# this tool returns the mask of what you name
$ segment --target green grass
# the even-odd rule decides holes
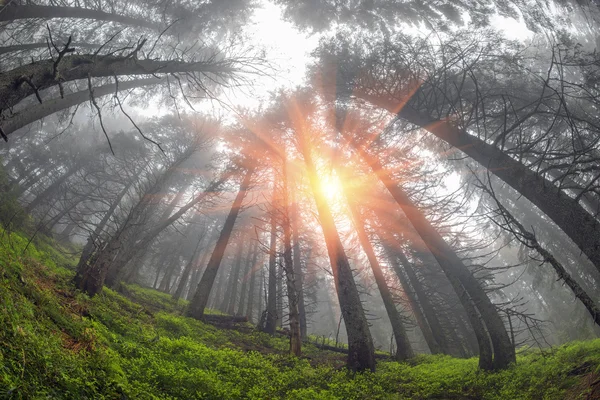
[[[519,352],[517,366],[499,373],[478,372],[476,359],[457,359],[447,356],[420,356],[408,363],[379,362],[377,373],[350,374],[340,367],[343,363],[343,354],[321,351],[310,345],[305,346],[302,359],[286,356],[287,340],[262,334],[245,325],[242,330],[221,330],[207,324],[182,316],[186,301],[175,302],[168,295],[134,285],[123,287],[123,294],[107,289],[93,299],[74,290],[70,283],[75,259],[48,238],[40,237],[27,246],[28,240],[22,235],[0,231],[0,398],[20,399],[41,398],[72,399],[281,399],[547,399],[584,398],[587,388],[581,381],[600,371],[600,340],[570,343],[542,354],[538,351]]]

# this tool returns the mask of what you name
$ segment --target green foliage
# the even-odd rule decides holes
[[[600,372],[600,340],[570,343],[547,352],[523,351],[519,353],[517,366],[499,373],[485,373],[477,370],[477,359],[457,359],[447,356],[420,356],[408,363],[380,362],[376,373],[352,374],[339,367],[343,362],[343,354],[322,351],[311,345],[304,345],[302,358],[287,356],[288,340],[259,333],[249,323],[236,330],[224,330],[181,315],[187,302],[172,300],[170,296],[134,285],[123,286],[120,293],[107,289],[93,299],[75,291],[70,283],[73,273],[69,266],[73,262],[47,238],[29,244],[26,236],[2,231],[4,239],[0,247],[0,398],[20,399],[39,398],[84,399],[202,399],[416,399],[439,398],[518,399],[562,399],[569,395],[583,395],[587,389],[579,386],[585,375]]]

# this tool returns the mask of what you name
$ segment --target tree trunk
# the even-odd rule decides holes
[[[259,283],[258,292],[259,290],[258,305],[257,309],[258,311],[257,316],[257,320],[259,323],[259,325],[261,325],[260,323],[262,319],[263,309],[263,298],[265,294],[265,284],[264,267],[261,267],[261,275]]]
[[[45,189],[41,193],[35,197],[35,199],[25,206],[26,213],[30,213],[57,190],[65,181],[73,175],[80,170],[79,164],[70,166],[68,170]]]
[[[248,297],[246,315],[251,322],[254,322],[253,315],[255,298],[256,286],[256,276],[258,272],[258,257],[259,253],[258,242],[257,242],[254,249],[253,261],[251,266],[249,287],[248,290]],[[262,264],[260,269],[262,270]],[[262,263],[262,259],[260,262]]]
[[[434,332],[435,332],[426,316],[425,312],[423,311],[422,306],[417,299],[417,295],[410,286],[395,256],[395,252],[384,242],[384,249],[387,257],[399,281],[401,286],[409,301],[412,310],[418,325],[429,348],[431,353],[436,354],[443,352],[439,344],[438,340],[436,340]],[[443,335],[441,328],[438,324],[439,331],[435,333],[438,335]],[[385,240],[380,236],[381,241]]]
[[[178,285],[173,297],[176,300],[180,299],[182,296],[191,274],[198,261],[200,245],[204,242],[210,240],[210,236],[212,235],[212,228],[209,232],[205,232],[198,241],[197,245],[193,253],[185,267]]]
[[[208,298],[228,243],[236,220],[242,205],[243,200],[250,185],[251,178],[254,171],[254,167],[250,167],[247,171],[242,182],[238,193],[232,205],[231,209],[220,234],[208,264],[199,284],[186,312],[188,316],[198,319],[203,318]]]
[[[220,268],[217,279],[216,290],[217,291],[211,292],[212,296],[211,302],[212,304],[210,308],[214,309],[218,309],[219,300],[222,298],[221,294],[226,285],[227,281],[226,274],[226,268]]]
[[[76,287],[91,296],[98,294],[102,289],[108,268],[113,261],[120,249],[121,244],[118,239],[110,240],[102,252],[89,267],[86,265],[82,266],[82,271],[78,271],[75,280]]]
[[[277,265],[281,267],[277,269],[276,284],[276,317],[277,315],[276,323],[276,327],[282,329],[283,327],[283,314],[284,316],[283,307],[283,273],[282,269],[283,265],[283,261],[282,252],[278,255],[279,260],[277,261]]]
[[[237,297],[237,291],[239,280],[240,271],[242,263],[242,257],[244,245],[243,239],[243,235],[239,234],[239,242],[237,246],[237,250],[234,263],[230,277],[231,285],[229,292],[230,293],[226,293],[227,303],[226,312],[230,315],[235,315],[235,308]]]
[[[519,240],[529,248],[535,249],[542,257],[544,261],[550,264],[558,276],[571,290],[577,299],[581,301],[588,311],[596,324],[600,326],[600,308],[596,303],[579,284],[556,258],[540,244],[534,234],[530,232],[520,223],[512,215],[489,190],[486,190],[495,200],[505,219],[515,226],[520,236]],[[516,236],[516,231],[512,233]],[[510,230],[510,228],[505,229]]]
[[[88,89],[78,92],[67,94],[62,98],[55,98],[49,99],[41,103],[34,104],[21,111],[15,113],[9,116],[0,123],[0,127],[7,136],[17,130],[43,118],[58,112],[80,104],[90,100],[90,93]],[[165,80],[158,78],[151,78],[147,79],[139,79],[121,82],[118,85],[118,91],[116,84],[104,85],[93,89],[94,98],[97,98],[122,91],[156,84]]]
[[[418,303],[422,308],[435,340],[444,354],[451,354],[449,343],[438,318],[435,310],[421,283],[408,260],[401,250],[399,250],[393,253],[400,261],[408,278],[408,282],[414,291],[414,295],[416,295]],[[396,273],[401,274],[399,268]]]
[[[77,223],[73,222],[70,222],[60,234],[59,237],[60,235],[61,240],[68,241],[69,241],[71,235],[74,230],[78,226]]]
[[[0,110],[10,109],[27,97],[45,89],[56,86],[61,82],[69,82],[83,79],[105,77],[140,75],[189,73],[228,75],[236,72],[235,68],[231,66],[225,61],[216,62],[204,61],[192,62],[152,60],[148,59],[140,60],[135,57],[85,54],[65,56],[60,60],[58,77],[54,75],[54,60],[50,59],[38,61],[4,72],[0,77]]]
[[[157,30],[161,30],[161,25],[151,21],[114,14],[96,10],[78,7],[58,6],[24,5],[18,5],[10,4],[3,7],[0,17],[0,21],[11,21],[25,19],[44,19],[61,18],[88,19],[111,22]]]
[[[387,284],[384,274],[378,261],[365,229],[363,219],[358,210],[355,202],[347,188],[343,186],[344,195],[350,210],[353,223],[356,232],[361,246],[367,257],[388,316],[391,324],[397,348],[395,356],[397,360],[402,361],[413,357],[414,354],[403,323],[399,313],[394,302],[392,294]]]
[[[336,289],[348,337],[348,354],[347,365],[350,370],[355,371],[368,370],[375,371],[374,347],[368,325],[350,265],[342,244],[331,212],[323,196],[320,192],[320,184],[318,180],[316,168],[313,162],[306,139],[301,145],[301,149],[307,169],[310,183],[317,207],[319,221],[323,231],[326,246],[332,269]]]
[[[274,335],[276,330],[277,316],[277,279],[276,256],[277,244],[276,219],[275,215],[276,211],[276,185],[274,184],[272,200],[272,207],[270,241],[269,253],[268,286],[266,312],[266,316],[264,328],[264,332]]]
[[[172,279],[174,274],[179,267],[180,263],[179,248],[176,251],[170,254],[169,262],[167,264],[165,275],[164,275],[159,287],[158,290],[162,292],[167,293]]]
[[[32,43],[22,44],[7,46],[0,47],[0,55],[5,54],[16,52],[32,50],[41,49],[48,49],[48,42],[38,42],[36,43]],[[70,46],[77,48],[77,47],[88,48],[98,48],[102,46],[101,44],[88,43],[80,42],[73,42]],[[58,47],[64,46],[67,42],[63,40],[63,41],[58,43]]]
[[[161,217],[157,225],[131,245],[127,252],[120,254],[118,262],[112,264],[108,274],[109,279],[107,283],[111,286],[116,285],[127,272],[123,267],[140,252],[147,248],[158,235],[182,216],[193,207],[202,201],[208,196],[213,194],[221,184],[229,178],[231,174],[227,173],[211,183],[207,188],[173,214],[168,218],[165,217],[170,214],[183,195],[183,192],[179,192],[172,201]],[[129,229],[131,225],[125,227]],[[132,236],[131,232],[128,237]]]
[[[398,113],[398,117],[427,130],[442,140],[459,149],[516,190],[535,205],[561,228],[600,271],[600,237],[597,233],[598,225],[594,217],[589,213],[574,199],[565,194],[549,180],[531,170],[525,165],[511,157],[495,146],[471,135],[447,121],[436,120],[414,109],[406,104]],[[396,114],[397,106],[389,104],[385,109]],[[376,103],[381,106],[386,104],[380,102]]]
[[[161,256],[161,257],[156,264],[156,268],[157,268],[154,282],[152,288],[158,290],[159,279],[161,273],[164,269],[164,264],[168,255],[165,251]]]
[[[77,271],[86,264],[94,249],[98,244],[97,242],[105,227],[121,202],[133,183],[131,180],[121,191],[108,209],[90,237],[89,237],[78,262]]]
[[[195,289],[196,289],[204,271],[204,267],[208,261],[208,257],[211,253],[209,250],[210,245],[212,242],[212,236],[208,241],[206,246],[203,251],[202,259],[197,263],[195,275],[191,281],[189,286],[188,293],[186,297],[187,300],[191,300],[195,293]],[[214,233],[215,227],[212,233]]]
[[[242,271],[242,284],[240,292],[240,298],[238,306],[236,315],[241,316],[246,312],[246,301],[248,285],[248,279],[250,274],[252,274],[254,265],[256,263],[257,253],[256,251],[257,243],[255,240],[251,245],[248,246],[248,250],[245,258],[244,267]]]
[[[298,212],[299,210],[295,195],[295,190],[291,190],[292,200],[292,228],[293,250],[293,262],[296,287],[296,291],[298,298],[298,307],[300,330],[302,340],[306,340],[307,336],[307,327],[306,312],[304,296],[304,279],[301,261],[299,234],[299,229]]]
[[[378,177],[387,188],[417,232],[436,259],[453,286],[468,314],[480,341],[480,355],[485,354],[481,350],[485,347],[486,335],[476,326],[480,317],[484,322],[492,342],[494,355],[493,364],[493,369],[504,369],[516,361],[515,350],[511,343],[503,322],[496,308],[492,303],[477,280],[436,230],[427,220],[423,214],[412,202],[400,187],[394,182],[389,174],[383,168],[378,159],[363,152],[362,155]]]
[[[301,349],[302,341],[298,305],[299,301],[298,297],[295,273],[292,255],[291,226],[288,187],[287,162],[287,157],[282,160],[283,167],[282,170],[282,181],[283,185],[282,190],[282,225],[284,236],[283,267],[285,274],[288,299],[290,334],[290,354],[297,356],[301,356]]]

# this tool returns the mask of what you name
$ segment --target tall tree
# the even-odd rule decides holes
[[[320,224],[322,228],[334,278],[335,285],[348,337],[348,357],[347,364],[348,368],[355,371],[375,369],[374,346],[365,315],[350,265],[342,244],[333,216],[321,192],[316,168],[311,154],[312,148],[302,126],[297,133],[299,137],[299,150],[304,159],[310,184],[317,207]]]
[[[230,238],[244,198],[249,190],[253,173],[255,169],[254,164],[247,167],[238,192],[227,217],[209,261],[202,277],[186,311],[187,316],[202,320],[208,300],[211,291],[224,254]]]
[[[271,222],[269,251],[268,274],[268,283],[267,302],[265,311],[266,313],[264,321],[264,332],[268,333],[272,335],[275,333],[278,316],[277,313],[277,265],[276,261],[277,253],[277,220],[275,211],[277,207],[276,205],[277,199],[277,189],[274,183],[272,201]]]
[[[401,360],[409,359],[414,355],[402,320],[400,314],[397,309],[391,292],[381,267],[364,226],[364,218],[360,213],[354,199],[354,195],[349,187],[347,183],[342,183],[342,189],[348,205],[352,219],[353,225],[357,234],[361,246],[366,255],[378,288],[382,298],[386,311],[391,323],[394,336],[396,343],[396,359]],[[346,171],[342,175],[342,182],[349,182],[348,175]]]
[[[487,355],[481,349],[485,348],[488,333],[492,344],[493,358],[492,364],[482,359],[480,364],[483,368],[504,369],[516,361],[515,350],[511,342],[499,313],[477,280],[451,248],[384,168],[376,157],[362,150],[362,156],[369,165],[397,202],[406,216],[427,246],[453,284],[469,316],[480,341],[480,356]],[[485,331],[480,329],[479,317],[485,325]],[[476,314],[479,310],[480,317]]]

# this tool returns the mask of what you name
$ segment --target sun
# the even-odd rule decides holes
[[[343,194],[343,190],[342,183],[337,175],[329,173],[319,176],[320,186],[321,191],[323,195],[329,203],[335,202],[341,199]]]

